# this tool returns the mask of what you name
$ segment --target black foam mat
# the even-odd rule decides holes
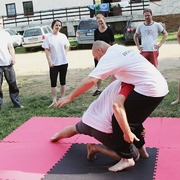
[[[147,148],[148,154],[149,152],[150,157],[147,159],[140,158],[140,160],[136,163],[134,167],[116,173],[108,171],[108,168],[116,163],[117,162],[113,160],[100,154],[99,154],[97,159],[94,161],[88,161],[86,158],[87,155],[86,144],[73,144],[69,150],[66,154],[63,159],[62,159],[47,173],[43,179],[44,180],[99,180],[112,180],[110,179],[117,180],[115,179],[122,180],[153,180],[154,173],[156,168],[156,160],[157,152],[158,152],[156,148]]]

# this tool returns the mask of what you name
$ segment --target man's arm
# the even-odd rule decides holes
[[[124,95],[120,94],[119,94],[116,100],[113,105],[113,111],[117,121],[120,127],[124,134],[124,140],[128,142],[128,143],[132,143],[135,141],[133,140],[138,141],[140,140],[132,133],[129,125],[128,122],[125,109],[124,107],[124,103],[126,98]]]
[[[69,95],[62,98],[58,100],[54,106],[59,108],[66,104],[67,104],[77,97],[79,96],[91,88],[98,80],[98,79],[88,76],[88,77],[83,80],[78,87],[73,90]]]
[[[157,44],[155,48],[158,49],[159,49],[166,40],[166,39],[168,35],[167,31],[164,29],[162,33],[163,35],[162,39],[161,40],[158,45]]]
[[[180,46],[180,25],[177,33],[177,39]]]
[[[135,31],[135,33],[133,38],[136,45],[140,52],[142,51],[142,47],[139,43],[139,36]]]
[[[134,87],[134,86],[130,84],[122,83],[121,88],[121,89],[117,98],[113,105],[113,111],[117,121],[120,127],[124,134],[124,138],[128,143],[132,143],[134,140],[139,141],[139,139],[132,133],[128,123],[126,112],[124,107],[124,103],[129,94],[131,93]]]
[[[12,60],[12,62],[10,63],[15,64],[15,51],[13,46],[12,43],[9,43],[7,48],[8,48],[10,54],[12,58],[11,62]]]

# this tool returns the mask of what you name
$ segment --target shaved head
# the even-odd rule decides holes
[[[107,50],[110,46],[109,44],[103,41],[97,40],[99,41],[96,41],[93,43],[92,50],[93,57],[98,60],[105,54]]]

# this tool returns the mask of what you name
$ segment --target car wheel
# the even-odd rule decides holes
[[[78,44],[78,49],[82,49],[82,44]]]

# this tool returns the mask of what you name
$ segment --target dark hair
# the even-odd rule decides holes
[[[143,15],[145,12],[149,12],[152,16],[152,10],[147,8],[145,10],[144,8]]]
[[[53,29],[54,26],[56,22],[60,22],[62,26],[62,22],[60,20],[56,19],[52,21],[51,28]]]

